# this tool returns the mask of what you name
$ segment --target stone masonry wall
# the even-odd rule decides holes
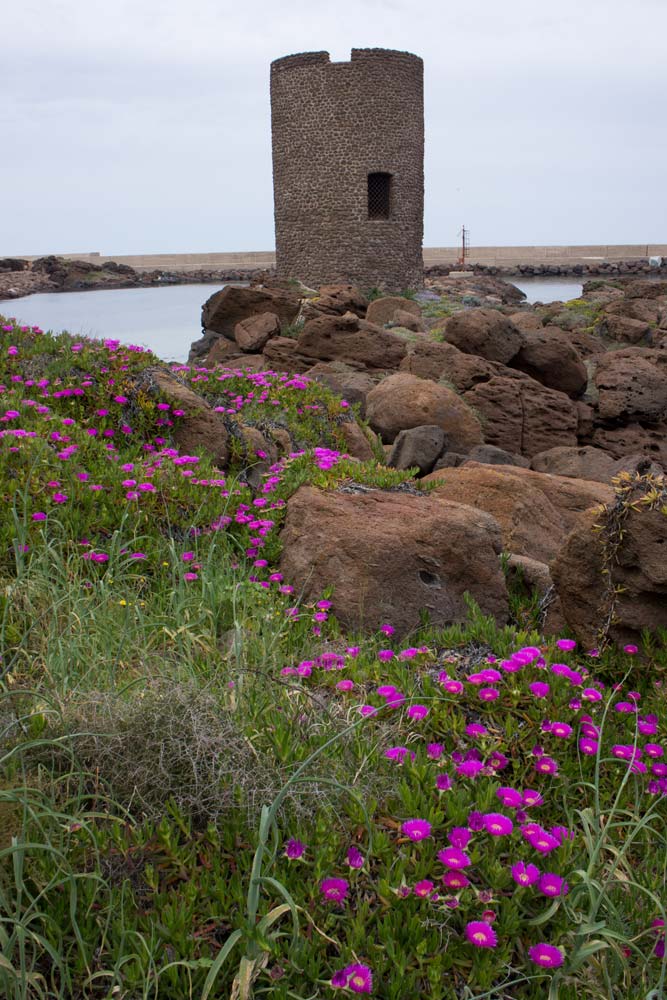
[[[271,95],[276,257],[278,277],[296,278],[314,286],[345,279],[366,288],[383,285],[394,290],[419,287],[423,282],[423,154],[424,148],[423,61],[412,54],[382,49],[352,49],[350,62],[332,63],[327,52],[304,53],[280,58],[271,64]],[[392,174],[392,205],[389,219],[368,219],[367,174],[378,172]]]

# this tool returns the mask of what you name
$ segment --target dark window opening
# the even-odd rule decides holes
[[[389,219],[391,212],[391,183],[392,175],[388,173],[379,173],[368,173],[368,219]]]

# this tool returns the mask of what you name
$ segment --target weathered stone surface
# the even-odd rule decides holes
[[[311,304],[318,312],[333,315],[342,315],[347,312],[352,312],[358,316],[363,318],[366,314],[369,302],[356,286],[345,284],[325,285],[320,288],[319,295],[311,300]]]
[[[650,325],[657,325],[661,312],[660,299],[636,298],[626,296],[621,299],[615,300],[604,308],[603,317],[613,316],[629,318]]]
[[[304,373],[312,365],[312,359],[305,357],[299,353],[297,340],[287,337],[275,337],[267,342],[263,352],[267,367],[279,372]]]
[[[530,309],[526,309],[511,314],[509,318],[516,328],[523,332],[538,331],[543,329],[543,325],[541,317]]]
[[[471,450],[465,460],[482,464],[499,465],[513,465],[527,468],[530,464],[529,460],[522,456],[510,453],[493,445],[487,444],[483,444],[477,446]]]
[[[216,365],[231,365],[242,356],[243,352],[236,343],[218,335],[214,335],[210,341],[211,345],[210,349],[205,357],[198,359],[209,367]]]
[[[604,342],[599,337],[587,332],[583,330],[563,330],[559,327],[545,327],[545,329],[558,329],[567,336],[574,347],[578,352],[580,356],[584,360],[595,356],[604,353],[606,349]]]
[[[382,373],[376,373],[372,375],[363,369],[356,369],[342,362],[332,362],[319,362],[308,369],[306,373],[309,377],[325,385],[333,392],[351,404],[359,404],[361,416],[365,416],[366,397],[368,393],[377,383]]]
[[[644,280],[640,279],[629,282],[625,285],[624,291],[627,298],[652,299],[667,296],[667,281],[652,279]]]
[[[617,642],[638,641],[643,629],[651,631],[667,627],[667,517],[659,510],[640,510],[629,510],[623,524],[623,538],[611,571],[611,586],[623,588],[615,604],[615,623],[611,626],[610,635]],[[589,514],[566,539],[550,568],[567,623],[586,649],[598,644],[599,632],[609,616],[609,593],[605,585],[602,541],[600,533],[594,530],[594,525],[600,521],[599,515]]]
[[[400,370],[408,372],[419,377],[438,381],[442,380],[450,383],[459,391],[465,391],[481,381],[487,381],[495,375],[508,371],[513,376],[512,370],[474,355],[465,353],[449,343],[424,340],[409,345],[405,356],[400,365]]]
[[[193,343],[190,352],[190,360],[196,360],[207,355],[213,342],[217,336],[224,336],[233,341],[236,324],[249,317],[267,312],[277,315],[282,327],[289,325],[294,321],[299,311],[300,303],[299,297],[283,289],[251,287],[243,287],[228,285],[214,294],[202,306],[202,326],[206,333],[201,339]]]
[[[588,379],[587,369],[567,334],[555,327],[544,327],[540,329],[524,332],[525,342],[513,359],[512,366],[526,373],[547,387],[561,391],[574,398],[578,397],[585,391]]]
[[[371,369],[394,369],[398,367],[406,353],[406,344],[399,336],[360,319],[352,313],[347,313],[341,317],[325,316],[308,321],[299,335],[296,348],[304,356],[325,361],[333,360],[364,365]]]
[[[274,312],[266,312],[249,317],[236,324],[234,331],[234,338],[239,347],[245,352],[261,352],[270,338],[280,334],[280,320]]]
[[[434,425],[423,425],[413,428],[400,431],[396,437],[387,462],[388,465],[398,469],[418,468],[420,475],[431,471],[446,442],[445,434],[441,427]]]
[[[460,312],[449,318],[442,329],[443,335],[447,341],[466,353],[477,355],[489,360],[506,364],[518,353],[524,341],[524,336],[506,316],[496,310],[480,308]]]
[[[620,315],[605,315],[599,322],[597,330],[612,341],[619,342],[638,343],[648,341],[651,335],[651,327],[647,322]]]
[[[397,311],[406,312],[417,319],[421,319],[421,308],[418,302],[399,296],[385,296],[374,300],[369,304],[366,314],[366,320],[381,327],[393,320]]]
[[[422,610],[427,610],[431,622],[437,626],[464,620],[468,612],[462,595],[469,593],[485,612],[501,623],[507,620],[508,604],[506,589],[498,557],[501,546],[500,530],[493,519],[481,511],[427,495],[365,491],[357,494],[320,491],[303,486],[288,502],[280,570],[307,598],[320,596],[325,587],[333,587],[333,612],[346,628],[376,630],[383,622],[391,622],[401,637],[418,627]]]
[[[531,462],[531,468],[538,472],[607,483],[624,471],[634,473],[638,471],[649,471],[656,475],[662,474],[662,467],[639,454],[616,459],[605,450],[591,446],[573,448],[561,447],[551,449],[534,456]]]
[[[446,499],[478,507],[495,517],[501,527],[505,550],[546,563],[554,557],[566,535],[579,520],[582,513],[595,505],[610,501],[613,497],[613,489],[600,484],[546,475],[515,466],[489,466],[469,462],[456,468],[436,471],[427,476],[424,481],[437,483],[436,493]]]
[[[576,404],[565,394],[541,385],[529,378],[517,379],[495,376],[488,381],[478,384],[462,396],[482,416],[485,441],[509,452],[531,457],[540,452],[559,445],[576,446],[578,421]]]
[[[205,400],[177,379],[175,375],[164,369],[149,369],[144,373],[144,378],[150,379],[158,391],[161,400],[169,402],[184,412],[172,432],[173,437],[181,452],[185,453],[203,450],[208,453],[220,468],[224,468],[229,460],[229,434],[222,417],[213,410]]]
[[[361,428],[355,421],[346,421],[341,426],[341,431],[345,440],[345,451],[352,457],[362,461],[367,461],[373,459],[373,452],[369,441]]]
[[[667,469],[667,421],[650,427],[645,427],[637,423],[632,423],[618,427],[596,427],[592,437],[592,443],[597,447],[604,449],[616,458],[620,459],[627,455],[641,454],[654,461],[663,467]]]
[[[437,425],[445,432],[450,449],[466,452],[483,440],[480,422],[463,399],[450,389],[407,373],[399,372],[388,377],[368,393],[366,414],[368,421],[384,442],[392,443],[400,431],[426,424]]]
[[[387,325],[389,329],[399,328],[420,334],[424,334],[428,332],[428,328],[425,322],[420,318],[415,316],[411,313],[404,310],[397,310],[392,318]]]
[[[667,368],[661,370],[647,358],[624,352],[610,352],[598,359],[595,381],[598,392],[598,411],[601,419],[629,421],[638,419],[652,422],[659,421],[667,415]]]

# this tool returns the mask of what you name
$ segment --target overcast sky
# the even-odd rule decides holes
[[[454,246],[462,223],[470,229],[472,245],[667,242],[667,0],[429,0],[421,3],[402,0],[24,0],[3,6],[0,84],[0,255],[74,251],[137,252],[265,250],[274,246],[268,66],[273,59],[296,51],[328,50],[334,60],[348,60],[352,46],[406,49],[423,57],[425,65],[426,189],[424,245]]]

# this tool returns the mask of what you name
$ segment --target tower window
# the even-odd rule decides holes
[[[379,172],[368,174],[368,219],[389,219],[391,212],[391,183],[392,175],[388,173]]]

